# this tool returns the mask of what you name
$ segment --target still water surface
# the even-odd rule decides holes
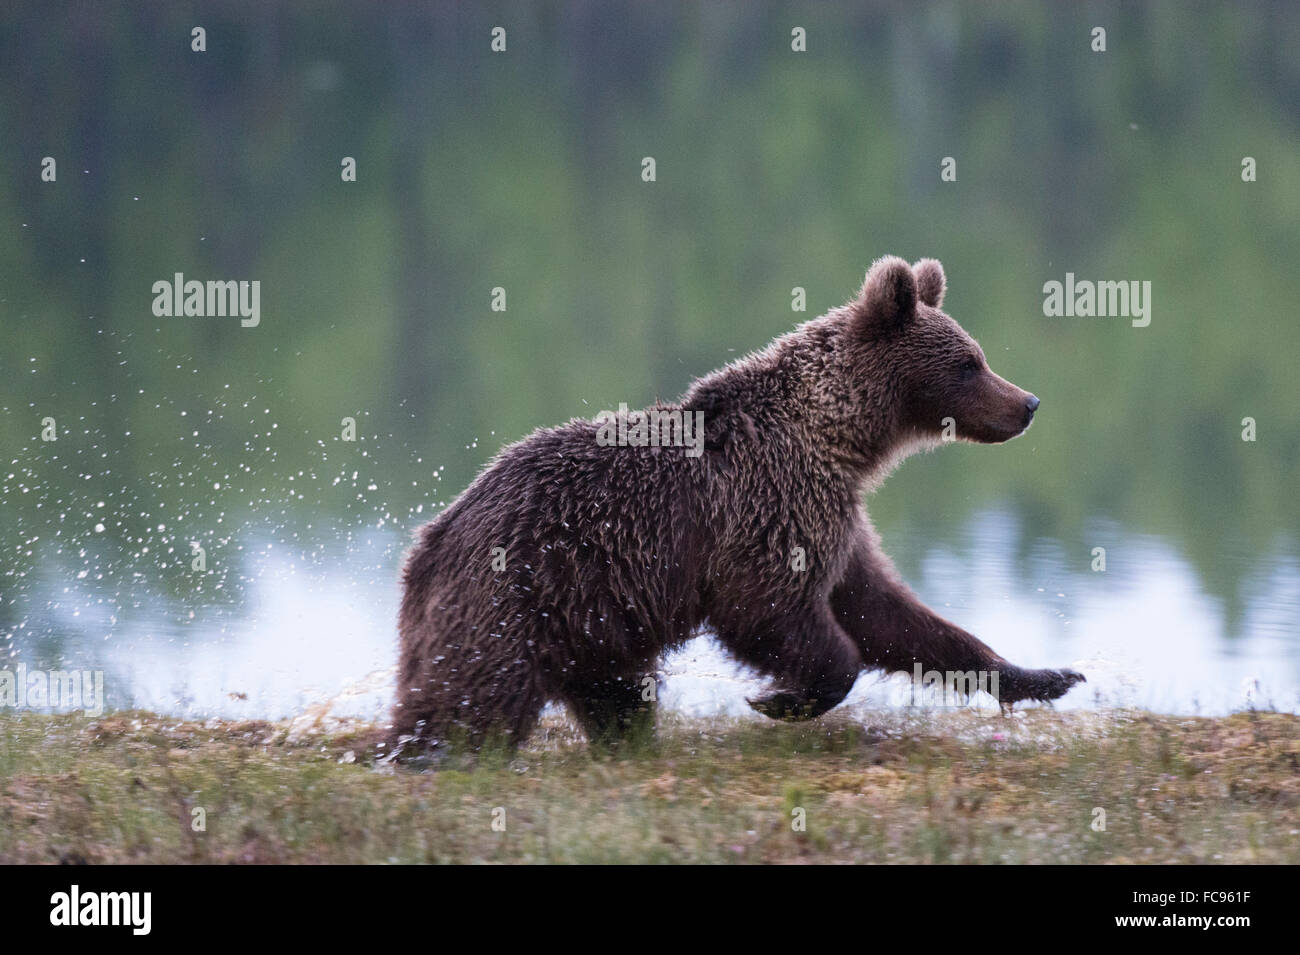
[[[7,634],[3,667],[25,662],[29,668],[104,670],[108,708],[138,707],[188,717],[290,717],[326,700],[333,714],[382,718],[391,700],[400,558],[408,536],[391,527],[358,532],[347,549],[298,551],[272,541],[250,548],[240,577],[221,586],[234,596],[206,603],[121,588],[121,579],[144,581],[139,572],[120,562],[106,576],[48,563],[30,576],[13,599],[21,622]],[[1295,625],[1300,609],[1300,566],[1292,555],[1277,554],[1246,575],[1251,593],[1240,619],[1230,621],[1219,601],[1203,592],[1194,569],[1159,537],[1109,536],[1107,570],[1098,574],[1050,538],[1034,541],[1028,565],[1009,556],[1020,550],[1018,521],[1009,509],[979,511],[963,530],[960,549],[929,545],[897,533],[920,558],[912,583],[930,605],[978,634],[1005,656],[1025,666],[1075,666],[1089,677],[1058,706],[1134,705],[1161,712],[1218,714],[1253,706],[1295,711],[1300,700],[1300,666]],[[748,714],[744,700],[761,686],[705,634],[664,661],[663,705],[692,715]],[[847,703],[861,710],[909,705],[908,682],[863,674]]]

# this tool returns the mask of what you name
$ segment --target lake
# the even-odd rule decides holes
[[[108,703],[192,716],[292,716],[328,700],[337,712],[381,715],[391,694],[400,557],[412,531],[454,497],[499,447],[537,427],[681,394],[693,379],[854,295],[871,260],[887,253],[942,259],[949,281],[946,309],[980,341],[994,370],[1043,399],[1032,431],[1003,447],[950,447],[906,462],[869,502],[887,549],[925,600],[1020,665],[1074,666],[1089,677],[1060,706],[1137,706],[1170,713],[1221,713],[1252,706],[1294,710],[1300,700],[1300,329],[1290,304],[1300,299],[1300,75],[1286,38],[1300,28],[1300,9],[1269,9],[1273,29],[1243,31],[1233,8],[1184,17],[1173,4],[1109,10],[1112,53],[1092,52],[1088,10],[1015,3],[986,7],[939,6],[905,21],[849,7],[630,7],[619,30],[584,4],[514,12],[508,54],[493,55],[485,26],[469,14],[404,9],[382,26],[363,11],[227,10],[202,54],[189,50],[189,24],[102,5],[58,21],[17,10],[0,12],[0,125],[10,143],[0,167],[0,667],[103,669]],[[689,713],[741,713],[754,686],[704,638],[667,661],[666,704]],[[214,289],[258,289],[256,323],[222,307],[153,307],[178,274]],[[908,704],[907,686],[863,676],[850,702],[867,710]],[[1130,317],[1100,303],[1115,282],[1142,293]],[[1097,282],[1090,307],[1066,307],[1056,290]],[[789,49],[794,21],[807,28],[807,53]]]

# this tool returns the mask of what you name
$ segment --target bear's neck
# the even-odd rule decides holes
[[[868,387],[866,400],[853,388],[836,341],[840,329],[832,314],[813,320],[766,346],[698,380],[682,399],[683,406],[705,411],[707,433],[711,417],[716,423],[740,419],[752,424],[756,440],[817,461],[840,474],[849,485],[862,490],[878,485],[904,458],[918,448],[899,428],[889,411],[888,395],[881,392],[874,401]]]

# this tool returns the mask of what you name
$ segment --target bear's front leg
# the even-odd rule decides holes
[[[998,702],[1008,704],[1027,699],[1047,701],[1060,697],[1086,677],[1070,669],[1025,669],[1009,663],[976,637],[927,609],[898,576],[889,558],[881,550],[873,530],[866,525],[859,530],[852,553],[841,581],[833,590],[831,600],[837,619],[857,646],[867,667],[912,673],[918,663],[924,671],[998,673]]]
[[[602,681],[577,683],[565,688],[564,697],[592,745],[610,745],[626,738],[648,739],[653,736],[655,725],[654,702],[639,678],[630,677],[611,677]]]
[[[850,691],[862,669],[862,659],[853,643],[837,622],[828,605],[793,611],[757,625],[750,623],[734,626],[714,622],[721,642],[736,656],[775,680],[774,690],[758,698],[746,700],[751,707],[770,718],[784,720],[803,720],[816,718],[840,703]]]

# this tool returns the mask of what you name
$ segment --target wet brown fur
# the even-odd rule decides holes
[[[578,420],[538,431],[503,450],[462,495],[420,531],[404,570],[400,658],[391,745],[408,752],[461,733],[476,743],[496,733],[515,743],[527,737],[547,700],[563,700],[591,737],[615,736],[648,715],[644,680],[662,655],[708,625],[734,657],[772,679],[772,690],[750,705],[777,718],[814,718],[842,701],[862,670],[998,670],[1002,701],[1057,698],[1082,677],[1068,670],[1027,670],[1011,665],[974,636],[927,610],[899,577],[881,547],[861,499],[904,455],[939,442],[946,418],[952,418],[958,439],[1003,442],[1028,428],[1037,399],[991,372],[978,345],[941,308],[946,284],[940,263],[885,257],[872,264],[858,299],[804,324],[765,347],[695,382],[675,407],[704,413],[706,440],[703,456],[689,457],[683,447],[600,447],[594,421]],[[504,570],[494,570],[494,548],[504,548]],[[807,567],[795,570],[800,547]]]

